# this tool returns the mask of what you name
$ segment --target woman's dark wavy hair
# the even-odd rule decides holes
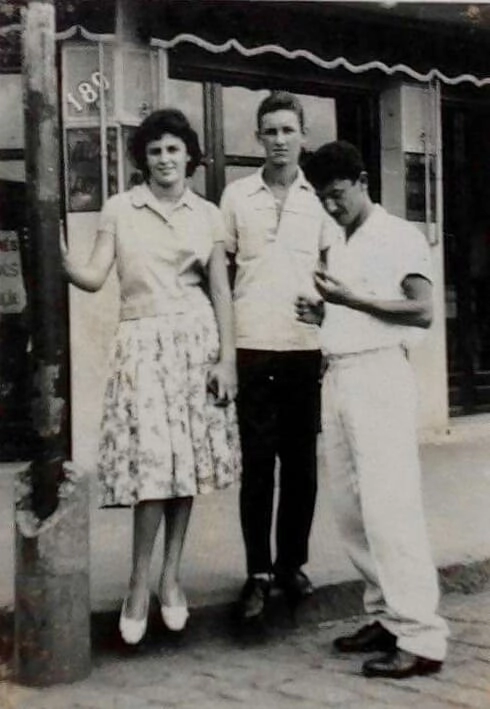
[[[148,177],[146,147],[149,142],[160,139],[165,134],[170,134],[179,138],[185,143],[190,159],[187,164],[186,173],[187,177],[193,175],[202,158],[202,154],[199,144],[198,136],[191,126],[187,118],[181,110],[173,108],[165,108],[153,112],[144,119],[131,137],[128,143],[128,151],[135,165],[143,174],[145,181]]]

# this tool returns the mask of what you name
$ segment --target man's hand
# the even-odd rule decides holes
[[[328,302],[335,304],[348,306],[352,307],[354,300],[354,295],[352,291],[340,281],[333,277],[323,270],[316,270],[314,277],[315,286],[323,299]]]
[[[324,316],[324,303],[317,298],[315,300],[310,297],[303,295],[299,295],[295,303],[295,308],[297,319],[302,322],[309,324],[312,324],[320,326],[322,324]]]

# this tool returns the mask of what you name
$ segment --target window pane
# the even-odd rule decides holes
[[[15,182],[25,182],[26,177],[25,174],[25,165],[24,161],[12,160],[13,161],[8,160],[4,161],[0,161],[0,180],[5,180]]]
[[[226,184],[230,183],[237,179],[245,177],[252,174],[258,169],[254,167],[244,166],[226,166],[225,172]]]
[[[262,100],[269,94],[269,90],[259,90],[255,91],[241,87],[223,87],[224,134],[225,154],[232,155],[262,156],[263,151],[255,136],[256,124],[256,111]]]
[[[304,108],[307,133],[305,149],[310,150],[315,150],[323,144],[337,139],[336,113],[335,100],[331,98],[297,94]]]
[[[198,134],[201,150],[204,150],[204,123],[203,100],[203,88],[201,83],[197,82],[169,79],[167,87],[168,105],[179,109],[185,113],[193,128]]]
[[[152,93],[151,78],[150,55],[149,51],[145,49],[130,49],[124,51],[123,57],[124,103],[124,110],[126,118],[141,120],[152,110]]]
[[[224,127],[225,153],[230,155],[263,156],[263,150],[255,138],[256,122],[256,112],[260,102],[271,93],[267,90],[254,91],[241,87],[223,87]],[[307,131],[306,150],[313,150],[328,141],[335,140],[337,136],[336,124],[335,99],[306,95],[296,94],[303,104]]]
[[[104,77],[99,76],[99,51],[97,45],[80,44],[64,46],[63,98],[65,114],[68,119],[80,119],[93,117],[98,120],[100,108],[99,101],[100,90],[104,86],[107,117],[113,116],[114,110],[114,94],[113,53],[112,48],[104,46]]]
[[[194,192],[195,192],[206,199],[206,183],[205,185],[206,177],[206,168],[201,165],[196,170],[190,181],[190,185]]]

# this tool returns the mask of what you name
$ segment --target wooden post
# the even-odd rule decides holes
[[[23,14],[23,54],[26,180],[29,268],[27,288],[31,329],[33,376],[31,403],[35,443],[30,468],[17,479],[16,520],[15,641],[16,677],[23,684],[45,686],[60,682],[70,682],[84,677],[90,672],[90,634],[88,524],[89,497],[87,480],[64,462],[70,455],[68,361],[67,293],[61,270],[59,247],[60,221],[60,187],[58,97],[56,66],[55,11],[53,0],[29,0]]]

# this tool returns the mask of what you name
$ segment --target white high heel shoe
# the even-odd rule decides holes
[[[177,632],[181,631],[185,628],[189,615],[187,604],[180,606],[166,606],[162,604],[160,608],[162,619],[167,628],[172,631]]]
[[[131,645],[135,645],[139,643],[145,635],[147,628],[149,605],[149,593],[147,599],[145,606],[145,610],[143,618],[138,620],[127,617],[127,595],[124,599],[122,606],[119,622],[119,630],[122,637],[126,644]]]

